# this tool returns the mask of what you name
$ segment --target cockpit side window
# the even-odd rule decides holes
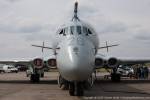
[[[92,34],[91,30],[85,27],[83,27],[83,31],[86,36],[89,36],[87,35]]]
[[[83,33],[87,36],[90,34],[92,34],[91,30],[85,27],[83,27]]]
[[[65,34],[66,31],[67,30],[63,29],[63,36],[66,36],[66,32]]]
[[[63,34],[63,29],[61,29],[59,33],[59,34]]]
[[[81,34],[81,33],[82,29],[81,31],[81,26],[77,26],[77,33],[80,34]]]
[[[86,27],[83,27],[83,33],[87,35],[88,35],[88,32]]]
[[[92,34],[91,30],[89,28],[88,30],[88,34]]]
[[[63,34],[63,36],[66,36],[65,31],[67,29],[61,29],[59,33],[60,35]]]
[[[67,26],[65,29],[65,35],[68,34],[69,28]]]

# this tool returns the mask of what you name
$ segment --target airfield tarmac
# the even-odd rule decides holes
[[[122,99],[127,100],[146,100],[144,99],[150,100],[150,80],[138,80],[132,79],[132,80],[125,78],[127,79],[123,79],[120,83],[114,83],[109,80],[103,79],[102,76],[104,74],[99,74],[98,80],[95,83],[93,87],[93,88],[90,89],[85,91],[85,96],[81,97],[77,97],[69,96],[69,95],[68,91],[60,89],[57,84],[57,80],[58,73],[56,72],[46,72],[45,74],[45,78],[41,79],[41,82],[40,82],[36,84],[30,83],[28,76],[27,78],[25,72],[20,72],[18,73],[6,73],[0,74],[0,100],[104,100],[118,100]]]

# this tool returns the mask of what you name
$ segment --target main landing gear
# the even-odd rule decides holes
[[[44,77],[44,72],[41,70],[33,69],[35,70],[31,73],[30,77],[30,81],[34,83],[39,82],[40,81],[40,77]]]
[[[40,75],[37,73],[33,74],[31,74],[30,79],[31,82],[39,82],[40,78]]]
[[[111,80],[114,82],[120,82],[121,78],[121,76],[118,72],[117,74],[117,68],[113,68],[113,70],[111,74]]]

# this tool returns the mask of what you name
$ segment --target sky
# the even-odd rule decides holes
[[[0,48],[1,46],[0,53],[0,60],[10,59],[28,59],[40,56],[48,57],[52,55],[52,50],[45,50],[44,54],[42,54],[41,49],[31,47],[31,44],[37,44],[42,45],[43,40],[46,46],[52,46],[53,40],[54,40],[54,36],[60,26],[66,22],[70,21],[73,15],[73,11],[74,5],[75,0],[0,0]],[[100,39],[100,46],[104,46],[106,41],[108,41],[108,44],[120,44],[118,47],[110,48],[108,53],[104,50],[99,50],[99,54],[100,53],[110,56],[117,57],[134,57],[138,58],[143,57],[150,57],[150,10],[150,0],[79,0],[79,15],[80,19],[92,25],[95,30],[98,34]]]

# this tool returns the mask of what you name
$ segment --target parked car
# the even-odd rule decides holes
[[[21,71],[22,72],[27,70],[29,68],[26,66],[17,66],[16,69],[17,67],[18,71]]]
[[[121,74],[121,76],[125,76],[130,77],[133,75],[134,75],[134,69],[130,66],[126,66],[120,65],[117,70],[118,71],[116,72]]]
[[[4,66],[0,66],[0,72],[9,73],[9,72],[13,72],[17,73],[18,71],[18,69],[12,65],[2,65]]]

